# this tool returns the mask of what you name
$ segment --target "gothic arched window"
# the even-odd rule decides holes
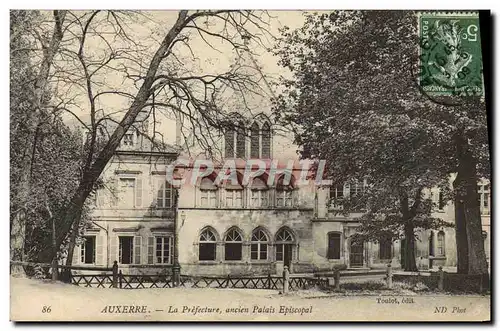
[[[251,260],[267,260],[268,256],[269,239],[266,233],[262,229],[258,228],[253,231],[251,241]]]
[[[276,235],[275,241],[276,253],[276,261],[284,261],[289,263],[292,260],[293,248],[295,244],[295,239],[293,234],[287,228],[282,228]]]
[[[263,124],[262,129],[261,150],[261,157],[265,159],[267,159],[271,158],[271,128],[268,122],[267,122]]]
[[[199,239],[199,261],[212,261],[216,260],[216,249],[217,239],[216,235],[213,230],[207,228],[201,232]]]
[[[260,130],[259,125],[255,122],[254,122],[250,129],[251,130],[250,137],[251,142],[250,143],[250,157],[253,158],[259,158],[260,156]]]
[[[226,235],[224,239],[225,243],[224,245],[225,249],[225,260],[242,260],[242,246],[243,238],[240,232],[236,228],[232,228]]]

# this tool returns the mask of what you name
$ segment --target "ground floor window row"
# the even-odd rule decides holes
[[[418,256],[429,256],[444,257],[446,254],[445,235],[444,231],[435,231],[431,230],[428,237],[428,244],[424,243],[417,245],[416,252]],[[327,235],[327,259],[341,259],[342,242],[343,234],[340,232],[329,232]],[[382,239],[377,241],[378,247],[378,260],[391,260],[394,256],[394,246],[391,239]],[[349,250],[351,257],[357,253],[362,257],[363,253],[363,242],[349,242]],[[404,249],[405,243],[404,238],[401,242],[402,249]]]
[[[198,254],[199,261],[214,261],[218,260],[218,247],[223,260],[229,261],[240,261],[245,259],[243,255],[245,248],[249,246],[249,250],[250,260],[259,261],[269,261],[271,257],[271,252],[274,246],[274,260],[287,262],[293,259],[297,259],[298,255],[294,257],[297,245],[296,237],[289,228],[280,228],[272,241],[268,231],[260,227],[253,229],[250,242],[245,242],[242,231],[236,227],[229,229],[220,242],[218,234],[215,229],[208,227],[200,232],[198,243],[199,247]]]
[[[343,235],[341,232],[328,232],[327,235],[327,258],[335,260],[341,258],[342,245],[342,241]],[[383,260],[388,260],[392,259],[393,255],[393,244],[391,240],[379,240],[378,243],[379,247],[378,254],[378,259]],[[355,254],[358,254],[361,261],[363,257],[364,243],[360,242],[350,241],[349,244],[349,250],[351,257],[359,257]]]
[[[147,247],[143,247],[143,237],[132,234],[124,234],[110,237],[110,251],[109,256],[111,261],[117,260],[121,265],[136,264],[167,265],[173,263],[173,234],[157,234],[147,237]],[[74,260],[79,262],[79,264],[92,264],[99,265],[106,264],[107,258],[103,258],[103,244],[104,238],[99,235],[85,235],[80,244],[75,250]],[[146,249],[147,255],[146,262],[142,258],[144,249]]]
[[[253,229],[250,242],[244,240],[243,232],[236,227],[229,229],[221,240],[215,229],[207,227],[200,232],[198,243],[198,261],[214,261],[218,260],[235,261],[242,261],[248,255],[252,261],[270,261],[272,257],[276,261],[289,261],[293,259],[298,259],[298,249],[297,238],[291,230],[285,227],[280,228],[272,240],[268,231],[260,227]],[[110,238],[110,255],[111,261],[117,260],[121,264],[163,264],[168,265],[173,263],[173,234],[169,233],[155,234],[147,237],[147,248],[143,246],[143,237],[132,234],[120,234]],[[105,264],[106,260],[103,256],[103,237],[99,235],[85,235],[75,251],[74,260],[82,264]],[[418,255],[423,256],[446,256],[445,235],[444,231],[430,231],[428,238],[428,245],[417,245]],[[343,242],[343,234],[339,232],[328,232],[327,237],[326,255],[328,259],[340,259]],[[378,259],[383,260],[391,260],[395,254],[392,240],[379,240],[378,245]],[[362,259],[364,243],[350,242],[349,247],[350,257]],[[147,261],[142,261],[143,249],[147,249]],[[402,249],[404,249],[405,241],[404,238],[401,242]]]

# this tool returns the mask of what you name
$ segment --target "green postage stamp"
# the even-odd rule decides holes
[[[481,44],[479,26],[478,12],[421,12],[418,16],[420,44],[419,60],[420,72],[419,83],[423,90],[430,95],[483,95],[483,89]]]

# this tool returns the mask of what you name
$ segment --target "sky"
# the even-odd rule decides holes
[[[219,39],[205,35],[206,40],[212,45],[210,47],[192,28],[189,32],[189,45],[191,49],[182,44],[177,44],[174,53],[182,60],[182,65],[178,65],[176,70],[201,73],[219,73],[227,71],[231,63],[235,61],[236,55],[232,50],[230,44]],[[248,46],[254,54],[255,60],[262,68],[264,74],[274,80],[283,75],[289,75],[288,71],[277,64],[278,58],[269,51],[275,45],[272,36],[279,37],[279,29],[285,26],[295,29],[302,26],[304,20],[303,11],[270,11],[263,17],[269,24],[267,38],[263,38],[265,45],[260,45],[252,40]],[[144,11],[137,13],[137,20],[129,22],[128,27],[124,26],[128,34],[132,39],[141,43],[144,48],[142,55],[139,59],[143,66],[147,66],[159,44],[176,20],[178,11]],[[102,75],[95,75],[95,81],[103,84],[94,86],[94,94],[110,89],[128,92],[135,95],[139,86],[134,87],[131,80],[124,78],[124,72],[106,71]],[[65,91],[65,99],[72,98],[75,105],[68,106],[72,112],[85,122],[89,122],[89,106],[86,91],[80,86],[71,86],[65,82],[59,85],[59,91]],[[130,98],[114,95],[105,95],[97,99],[97,108],[106,114],[118,112],[117,117],[124,116],[122,112],[127,110],[131,102]],[[157,127],[167,143],[175,143],[175,122],[171,113],[165,116],[157,116]],[[100,36],[86,39],[85,55],[101,60],[108,50],[107,45]],[[101,25],[98,19],[93,28],[104,35],[114,48],[125,48],[130,47],[126,42],[122,44],[108,36],[110,31]],[[219,29],[222,25],[205,27],[203,20],[198,20],[198,25],[213,31]],[[78,123],[71,115],[66,114],[65,118],[72,126]],[[67,47],[77,51],[76,43],[70,43]],[[134,62],[124,63],[130,68],[135,67]],[[73,68],[82,71],[77,63],[72,63]],[[61,66],[67,65],[64,61],[60,61]],[[100,13],[99,20],[106,16]],[[79,33],[78,29],[74,27],[73,32]]]

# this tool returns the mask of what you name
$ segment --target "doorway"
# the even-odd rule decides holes
[[[364,243],[362,242],[357,242],[351,241],[350,248],[349,261],[350,259],[350,267],[363,267],[364,253]]]
[[[287,266],[290,271],[291,271],[292,252],[293,245],[291,244],[283,244],[284,253],[284,257],[283,262],[284,260],[284,266]]]

